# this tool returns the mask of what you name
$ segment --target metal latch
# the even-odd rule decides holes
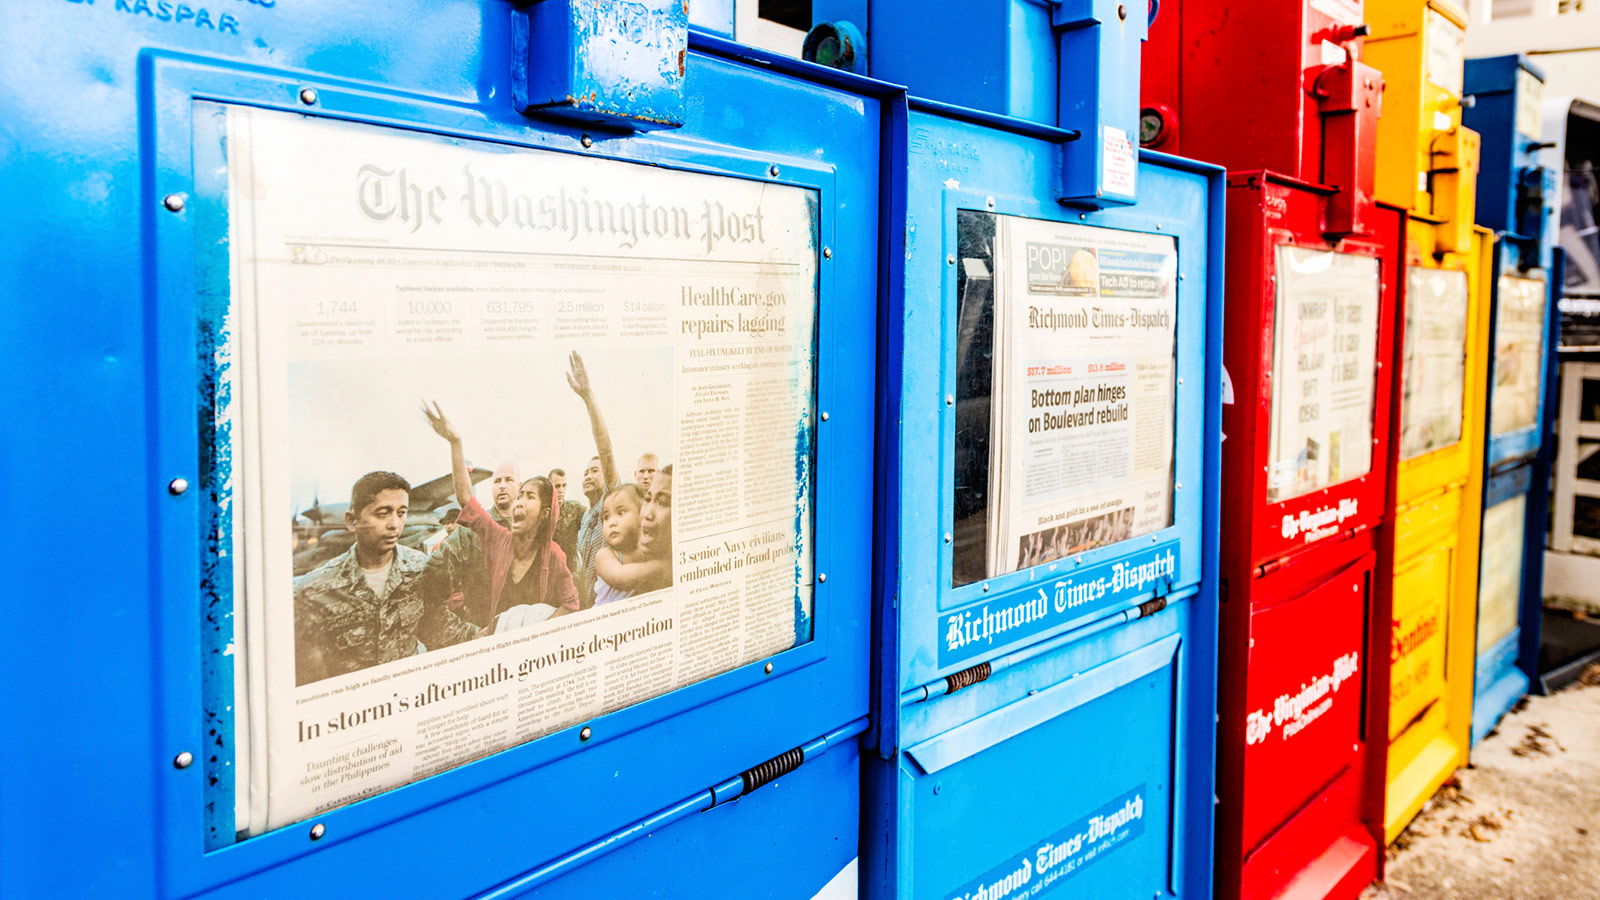
[[[688,38],[688,0],[534,0],[513,12],[513,102],[522,113],[621,131],[681,127],[685,117],[684,83]]]
[[[1144,0],[1058,0],[1050,6],[1058,47],[1058,128],[1080,132],[1082,139],[1061,145],[1063,160],[1058,189],[1060,202],[1101,206],[1135,203],[1139,145],[1141,48],[1157,6]]]
[[[1322,182],[1337,191],[1328,201],[1324,233],[1335,238],[1371,231],[1369,220],[1374,206],[1376,138],[1384,81],[1380,71],[1350,56],[1345,62],[1325,68],[1317,78],[1314,89],[1323,123]]]
[[[1448,252],[1466,253],[1471,251],[1475,216],[1475,191],[1482,140],[1475,131],[1460,125],[1456,126],[1436,135],[1430,149],[1431,164],[1428,173],[1428,184],[1432,200],[1432,212],[1435,217],[1445,220],[1437,229],[1436,257]]]

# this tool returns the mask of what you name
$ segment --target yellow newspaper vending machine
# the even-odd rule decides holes
[[[1385,822],[1386,839],[1392,842],[1445,780],[1468,759],[1473,692],[1476,605],[1485,424],[1492,233],[1473,224],[1480,142],[1478,134],[1460,125],[1465,11],[1443,0],[1367,0],[1366,61],[1383,72],[1387,87],[1378,126],[1377,199],[1410,209],[1403,297],[1402,399],[1397,424],[1400,461],[1395,489],[1396,545],[1383,564],[1394,581],[1391,644],[1391,686]]]

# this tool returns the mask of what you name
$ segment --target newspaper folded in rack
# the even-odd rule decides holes
[[[218,105],[211,114],[226,144],[231,343],[216,421],[234,458],[230,526],[240,558],[234,583],[237,831],[253,835],[359,800],[787,649],[811,639],[814,347],[816,337],[818,194],[808,189]]]

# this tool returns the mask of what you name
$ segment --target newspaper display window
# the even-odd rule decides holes
[[[1271,399],[1267,503],[1281,502],[1366,475],[1371,470],[1374,416],[1378,309],[1381,286],[1379,262],[1375,257],[1282,245],[1276,251],[1277,271]]]
[[[1468,280],[1465,271],[1408,266],[1401,417],[1401,459],[1412,459],[1456,443],[1461,439],[1465,389],[1466,340],[1468,308]]]
[[[1172,524],[1176,378],[1177,248],[1171,237],[962,210],[957,219],[956,414],[953,484],[953,584],[957,586],[1046,563],[1157,531]]]
[[[818,194],[812,189],[205,103],[195,118],[226,147],[227,235],[231,290],[216,353],[215,453],[230,456],[219,527],[231,545],[235,726],[234,811],[239,837],[252,836],[397,787],[811,641]]]
[[[1523,561],[1527,503],[1527,495],[1520,493],[1485,510],[1483,521],[1477,636],[1477,654],[1481,656],[1515,629],[1519,618],[1523,575]]]
[[[1500,277],[1498,287],[1495,334],[1494,378],[1491,387],[1490,429],[1492,435],[1497,436],[1533,427],[1538,421],[1543,365],[1546,303],[1546,281],[1541,277],[1527,277],[1507,274]]]

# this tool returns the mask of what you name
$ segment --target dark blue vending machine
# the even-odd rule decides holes
[[[869,15],[813,30],[811,47],[837,47],[838,35],[864,34],[869,74],[908,87],[910,98],[892,119],[885,257],[890,282],[884,322],[881,542],[872,741],[864,782],[863,891],[870,898],[941,899],[1210,897],[1215,717],[1223,170],[1138,149],[1139,65],[1148,14],[1115,2],[917,3],[878,0]],[[959,57],[947,55],[952,27],[960,28]]]
[[[1480,566],[1472,742],[1481,740],[1537,680],[1549,475],[1546,402],[1553,383],[1550,371],[1555,343],[1552,263],[1553,236],[1546,227],[1556,188],[1556,172],[1540,164],[1543,73],[1524,56],[1512,55],[1466,61],[1463,94],[1474,99],[1463,111],[1463,123],[1483,136],[1476,221],[1500,235],[1494,265],[1487,447]]]
[[[13,612],[1,626],[0,715],[10,736],[0,753],[0,897],[159,900],[198,897],[849,897],[856,893],[860,735],[868,717],[881,104],[823,67],[752,65],[730,41],[732,5],[584,0],[421,2],[62,0],[9,10],[0,42],[0,293],[0,377],[10,390],[0,487],[17,498],[81,474],[88,532],[32,530],[14,566]]]

